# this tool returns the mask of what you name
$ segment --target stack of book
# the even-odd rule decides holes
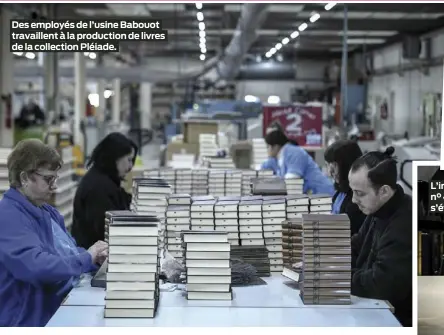
[[[240,244],[244,246],[248,245],[251,246],[265,246],[263,231],[262,206],[262,196],[243,196],[239,204],[239,232]]]
[[[179,194],[192,194],[192,170],[188,169],[178,169],[175,171],[176,175],[175,188],[175,192]]]
[[[172,189],[172,193],[178,193],[176,189],[176,173],[174,169],[167,168],[169,169],[163,169],[158,171],[159,177],[163,179],[171,185]]]
[[[210,196],[204,196],[202,197],[193,197],[191,208],[191,230],[196,231],[214,231],[215,228],[214,223],[214,208],[216,200]]]
[[[164,250],[165,244],[165,214],[168,203],[167,199],[171,192],[170,186],[164,179],[159,179],[140,177],[135,177],[133,180],[132,205],[132,209],[139,214],[148,215],[156,215],[159,221],[159,235],[161,240],[159,244],[160,250]]]
[[[208,183],[209,187],[208,188],[209,194],[213,195],[214,196],[224,196],[225,194],[225,171],[223,170],[210,170],[209,175]]]
[[[189,195],[173,195],[169,197],[169,202],[166,214],[166,231],[167,241],[166,248],[173,258],[182,259],[182,247],[180,239],[180,233],[183,231],[188,231],[190,228],[190,213],[191,199]]]
[[[250,195],[251,193],[251,187],[252,179],[256,179],[257,177],[257,171],[255,170],[242,170],[242,195]]]
[[[230,245],[228,241],[227,233],[214,231],[210,232],[195,232],[189,231],[182,233],[182,240],[184,247],[184,253],[186,273],[186,281],[187,299],[192,300],[232,300],[231,279],[230,254]]]
[[[192,186],[191,195],[196,196],[203,195],[207,195],[208,193],[208,170],[204,169],[194,169],[196,170],[192,170]]]
[[[281,273],[283,269],[282,236],[282,223],[286,218],[286,201],[284,197],[280,199],[268,200],[264,200],[262,206],[263,227],[265,244],[268,251],[268,256],[270,260],[270,271],[273,273]]]
[[[151,318],[155,316],[159,300],[159,279],[158,230],[158,219],[154,216],[146,216],[127,211],[106,212],[105,216],[109,222],[107,231],[109,247],[109,253],[106,277],[105,318]]]
[[[216,156],[219,149],[219,147],[217,143],[217,135],[213,134],[199,134],[199,153],[200,157],[209,157]]]
[[[239,199],[235,197],[231,198],[229,197],[223,197],[223,200],[219,199],[216,204],[214,209],[215,213],[215,231],[222,231],[228,233],[228,242],[232,245],[239,245],[239,226],[238,211]]]
[[[246,263],[251,265],[256,269],[258,277],[265,277],[270,276],[270,262],[268,256],[268,252],[265,246],[235,246],[231,245],[231,258],[234,260],[240,259]]]
[[[293,265],[302,261],[303,250],[302,235],[302,218],[299,219],[289,220],[282,222],[282,245],[283,261],[283,265],[287,267],[292,267]]]
[[[235,167],[232,157],[208,157],[206,160],[206,164],[208,168],[215,169],[224,169],[222,170],[234,169]]]
[[[230,170],[225,172],[225,195],[230,196],[230,195],[237,196],[235,195],[240,196],[242,192],[242,172],[239,170]]]
[[[296,195],[303,194],[303,188],[304,180],[301,178],[286,178],[285,181],[287,193],[287,195]]]
[[[332,197],[328,195],[318,194],[316,195],[311,195],[310,198],[310,213],[313,214],[327,214],[331,213],[332,205]]]
[[[302,269],[303,279],[300,292],[303,303],[309,305],[340,305],[351,304],[351,257],[350,234],[350,224],[347,215],[329,215],[309,214],[303,216],[303,265]]]
[[[258,171],[257,172],[257,176],[258,178],[262,178],[273,177],[274,175],[273,171],[271,170],[260,170]]]
[[[267,146],[264,139],[262,138],[256,138],[252,140],[252,156],[253,156],[251,169],[256,169],[260,167],[262,163],[266,161],[269,157],[268,156]]]
[[[300,219],[302,218],[302,214],[308,214],[309,212],[309,204],[310,206],[309,197],[306,195],[290,195],[286,197],[286,208],[287,216],[286,216],[288,220]]]

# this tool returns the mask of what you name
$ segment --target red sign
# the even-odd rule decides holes
[[[322,107],[314,106],[306,106],[300,105],[298,106],[265,106],[263,109],[263,134],[265,137],[268,126],[273,122],[277,122],[281,125],[289,139],[296,140],[300,146],[322,146],[322,127],[323,123],[322,116]]]

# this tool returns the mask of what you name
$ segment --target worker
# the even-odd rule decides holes
[[[122,181],[132,169],[136,159],[138,148],[132,141],[122,134],[116,132],[108,135],[96,146],[87,165],[89,169],[79,184],[74,199],[74,207],[72,233],[78,244],[86,248],[92,245],[98,241],[104,239],[105,229],[105,212],[116,210],[130,210],[131,196],[121,186]]]
[[[401,186],[397,184],[397,162],[393,156],[394,148],[389,146],[385,152],[373,151],[362,156],[353,163],[349,173],[349,183],[353,193],[353,201],[367,217],[358,233],[351,238],[352,262],[352,281],[351,286],[352,294],[362,297],[389,301],[394,308],[394,314],[403,326],[412,327],[412,198],[405,194]]]
[[[88,250],[78,247],[65,228],[63,216],[54,208],[46,204],[56,189],[57,173],[63,163],[56,150],[35,139],[29,139],[19,142],[7,159],[8,174],[10,186],[0,203],[0,299],[1,303],[0,314],[0,326],[24,326],[28,327],[45,326],[62,302],[81,274],[96,270],[107,256],[107,244],[100,240]]]
[[[334,181],[334,186],[336,191],[333,197],[332,214],[347,214],[350,221],[351,236],[358,232],[366,216],[352,201],[353,193],[349,184],[348,175],[352,165],[356,159],[362,156],[362,152],[357,142],[352,140],[339,140],[330,145],[325,151],[324,156],[329,173]]]
[[[310,155],[303,149],[299,146],[291,143],[287,137],[281,129],[275,129],[267,133],[265,138],[268,148],[269,159],[262,164],[261,169],[266,170],[272,170],[274,174],[283,178],[301,178],[304,180],[303,193],[324,194],[334,195],[334,189],[333,184],[329,178],[323,174],[321,170]]]

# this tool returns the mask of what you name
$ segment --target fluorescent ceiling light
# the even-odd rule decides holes
[[[196,8],[200,10],[201,8],[202,10],[202,3],[198,2],[200,3],[197,3],[195,4]]]
[[[280,98],[277,96],[269,96],[267,102],[270,104],[279,104],[280,102]]]
[[[99,94],[95,93],[92,93],[88,95],[88,99],[90,104],[95,107],[99,107]]]
[[[277,50],[280,50],[282,48],[282,44],[281,43],[277,43],[275,46],[276,51]]]
[[[272,54],[276,53],[277,50],[274,48],[272,48],[272,50],[271,48],[269,52],[273,53]]]
[[[203,31],[204,29],[205,31],[205,23],[203,22],[199,22],[199,30]]]
[[[25,54],[25,57],[31,60],[35,58],[35,54],[33,53],[28,52],[28,53]]]
[[[285,37],[282,41],[283,46],[284,45],[288,44],[290,40],[289,39],[287,36],[286,39]]]
[[[295,31],[289,36],[293,39],[299,36],[299,32],[297,31]]]
[[[202,12],[198,12],[197,15],[197,20],[199,21],[203,21],[204,20],[204,16]]]
[[[109,98],[113,95],[113,91],[111,90],[105,90],[104,92],[104,96],[107,100]]]
[[[207,50],[206,48],[201,48],[201,53],[204,54],[208,51]]]
[[[23,56],[23,52],[13,52],[14,55],[19,56]]]
[[[269,58],[273,55],[269,52],[271,51],[268,52],[264,55],[268,58]]]
[[[200,30],[202,31],[199,31],[199,35],[202,39],[203,36],[203,39],[206,35],[204,30]]]
[[[200,43],[199,46],[201,49],[205,48],[206,46],[206,44],[204,43]]]
[[[307,23],[302,23],[298,28],[299,31],[301,32],[305,30],[308,26]]]
[[[280,62],[284,61],[283,60],[283,56],[280,54],[277,55],[277,60]]]
[[[246,95],[244,98],[245,101],[248,102],[256,102],[260,100],[256,97],[252,95]]]
[[[203,61],[205,60],[205,55],[203,54],[200,55],[200,60]]]
[[[200,43],[206,43],[206,38],[204,37],[200,37]]]
[[[320,17],[321,16],[317,13],[316,13],[312,15],[309,20],[310,20],[311,23],[313,23],[317,21]]]
[[[333,2],[328,2],[330,3],[326,4],[324,8],[326,9],[324,10],[328,10],[327,11],[332,9],[337,3]]]
[[[96,59],[96,53],[90,53],[89,56],[90,59]]]

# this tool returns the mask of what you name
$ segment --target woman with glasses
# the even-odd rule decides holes
[[[329,173],[334,181],[334,186],[336,191],[333,197],[332,214],[347,214],[351,224],[351,233],[352,235],[358,232],[366,216],[359,209],[357,205],[352,202],[353,193],[349,185],[348,175],[352,165],[358,158],[362,156],[362,152],[356,141],[348,140],[339,140],[330,145],[325,151],[324,156]]]
[[[64,298],[81,274],[96,270],[107,256],[107,244],[100,240],[87,250],[79,247],[66,230],[63,216],[54,208],[46,203],[57,188],[57,173],[63,163],[56,150],[35,139],[28,139],[18,143],[7,159],[8,175],[10,186],[0,203],[0,326],[44,326],[49,320],[61,304]]]
[[[105,228],[105,212],[117,210],[130,210],[131,197],[121,186],[122,181],[133,168],[137,154],[137,146],[130,140],[121,133],[111,133],[104,138],[95,148],[87,165],[89,169],[81,181],[77,189],[74,201],[74,206],[72,234],[80,246],[87,248],[100,240],[104,240]]]

